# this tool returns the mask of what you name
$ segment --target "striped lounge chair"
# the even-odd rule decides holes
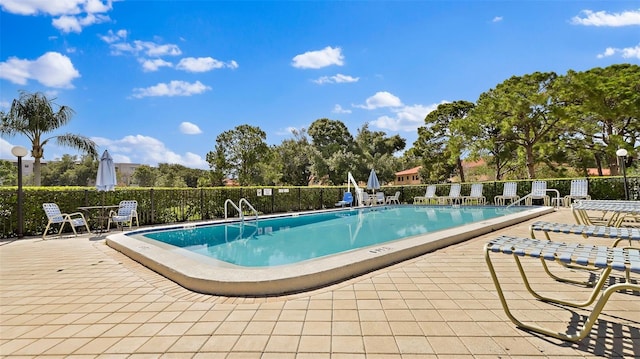
[[[606,283],[610,282],[612,273],[617,272],[640,274],[640,250],[633,248],[613,248],[605,246],[598,246],[566,243],[508,236],[500,236],[487,243],[484,248],[486,261],[504,311],[509,319],[520,328],[568,341],[579,341],[588,335],[601,312],[611,295],[617,292],[626,291],[622,295],[630,295],[630,301],[638,301],[637,294],[640,290],[640,285],[637,280],[627,280],[621,283],[610,284],[603,290]],[[492,255],[500,253],[512,256],[516,263],[525,287],[534,298],[547,302],[572,307],[586,307],[595,303],[581,328],[576,330],[570,329],[566,332],[559,332],[531,323],[526,323],[515,317],[511,311],[491,259]],[[583,302],[575,302],[544,296],[534,291],[529,282],[521,261],[525,256],[546,261],[583,266],[593,266],[602,270],[600,277],[593,287],[592,293],[589,299]],[[551,317],[550,319],[538,318],[546,313],[540,310],[535,320],[541,322],[555,319]]]

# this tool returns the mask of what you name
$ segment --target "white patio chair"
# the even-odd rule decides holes
[[[506,205],[506,202],[509,201],[513,203],[517,202],[520,198],[517,194],[517,182],[506,182],[503,187],[503,191],[502,195],[498,195],[494,197],[494,203],[497,205]]]
[[[472,184],[469,196],[464,196],[463,199],[463,204],[470,204],[474,203],[479,205],[482,204],[482,205],[486,204],[486,198],[483,194],[483,184],[481,183],[476,183]]]
[[[439,203],[442,204],[449,204],[453,205],[454,203],[461,204],[462,200],[461,191],[461,184],[459,183],[452,183],[450,187],[450,191],[448,196],[443,196],[437,197]]]
[[[436,201],[437,200],[436,193],[436,185],[428,185],[426,189],[425,194],[424,196],[418,196],[414,197],[414,204],[429,204]]]
[[[112,210],[109,214],[109,218],[107,227],[107,231],[109,231],[111,223],[122,226],[123,231],[124,227],[127,222],[131,230],[133,224],[133,220],[135,219],[137,228],[139,226],[139,221],[137,211],[137,201],[133,200],[124,200],[119,203],[119,206],[117,212]]]
[[[391,204],[395,203],[396,204],[400,204],[399,197],[401,192],[397,190],[393,196],[387,196],[385,200],[386,205],[387,204]]]
[[[52,224],[60,224],[58,235],[61,235],[66,223],[69,223],[75,235],[77,235],[76,227],[85,227],[88,234],[90,231],[88,224],[83,214],[79,212],[69,213],[71,214],[62,213],[59,207],[56,203],[43,203],[42,206],[44,211],[48,218],[48,222],[43,233],[43,239],[45,239],[49,229]]]
[[[588,183],[587,179],[575,179],[571,181],[570,194],[565,196],[563,200],[564,207],[570,207],[573,200],[590,200],[591,198],[588,192]]]
[[[543,200],[544,206],[549,206],[550,202],[550,197],[547,193],[547,181],[542,181],[536,180],[538,181],[533,181],[531,193],[527,196],[525,201],[527,205],[532,205],[533,200],[539,199]]]

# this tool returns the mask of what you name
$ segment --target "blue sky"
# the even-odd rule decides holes
[[[99,153],[108,148],[115,161],[147,164],[174,163],[207,170],[206,153],[214,149],[216,136],[241,124],[257,126],[266,132],[269,145],[291,137],[290,128],[307,128],[316,119],[327,118],[344,122],[355,137],[357,129],[367,122],[371,129],[402,136],[410,149],[426,115],[440,103],[459,100],[476,101],[481,94],[512,76],[550,70],[563,75],[569,68],[578,71],[620,63],[640,63],[640,3],[636,1],[277,1],[201,1],[0,0],[0,110],[7,111],[20,90],[39,91],[76,111],[70,123],[55,134],[67,132],[90,136],[99,146]],[[11,159],[10,148],[16,144],[31,148],[25,137],[0,138],[0,158]],[[52,160],[75,151],[50,145],[45,146],[45,160]]]

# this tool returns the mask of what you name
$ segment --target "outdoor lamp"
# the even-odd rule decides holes
[[[17,235],[18,239],[23,238],[23,221],[24,223],[23,214],[23,202],[22,179],[22,157],[27,156],[27,149],[21,146],[14,146],[11,151],[13,155],[17,157],[18,175],[17,210]]]
[[[626,172],[626,158],[628,154],[628,152],[626,149],[622,148],[622,149],[617,149],[616,154],[618,157],[621,164],[623,174],[624,188],[625,196],[625,200],[629,200]]]

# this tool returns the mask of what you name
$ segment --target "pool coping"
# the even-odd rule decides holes
[[[274,296],[304,292],[339,282],[458,243],[503,228],[555,211],[553,207],[533,207],[523,211],[458,227],[420,235],[293,264],[267,268],[252,268],[226,265],[222,262],[191,253],[160,242],[149,239],[144,241],[129,236],[124,232],[107,235],[106,240],[107,245],[145,266],[182,286],[193,291],[206,294],[229,296]],[[176,228],[175,225],[154,228]]]

